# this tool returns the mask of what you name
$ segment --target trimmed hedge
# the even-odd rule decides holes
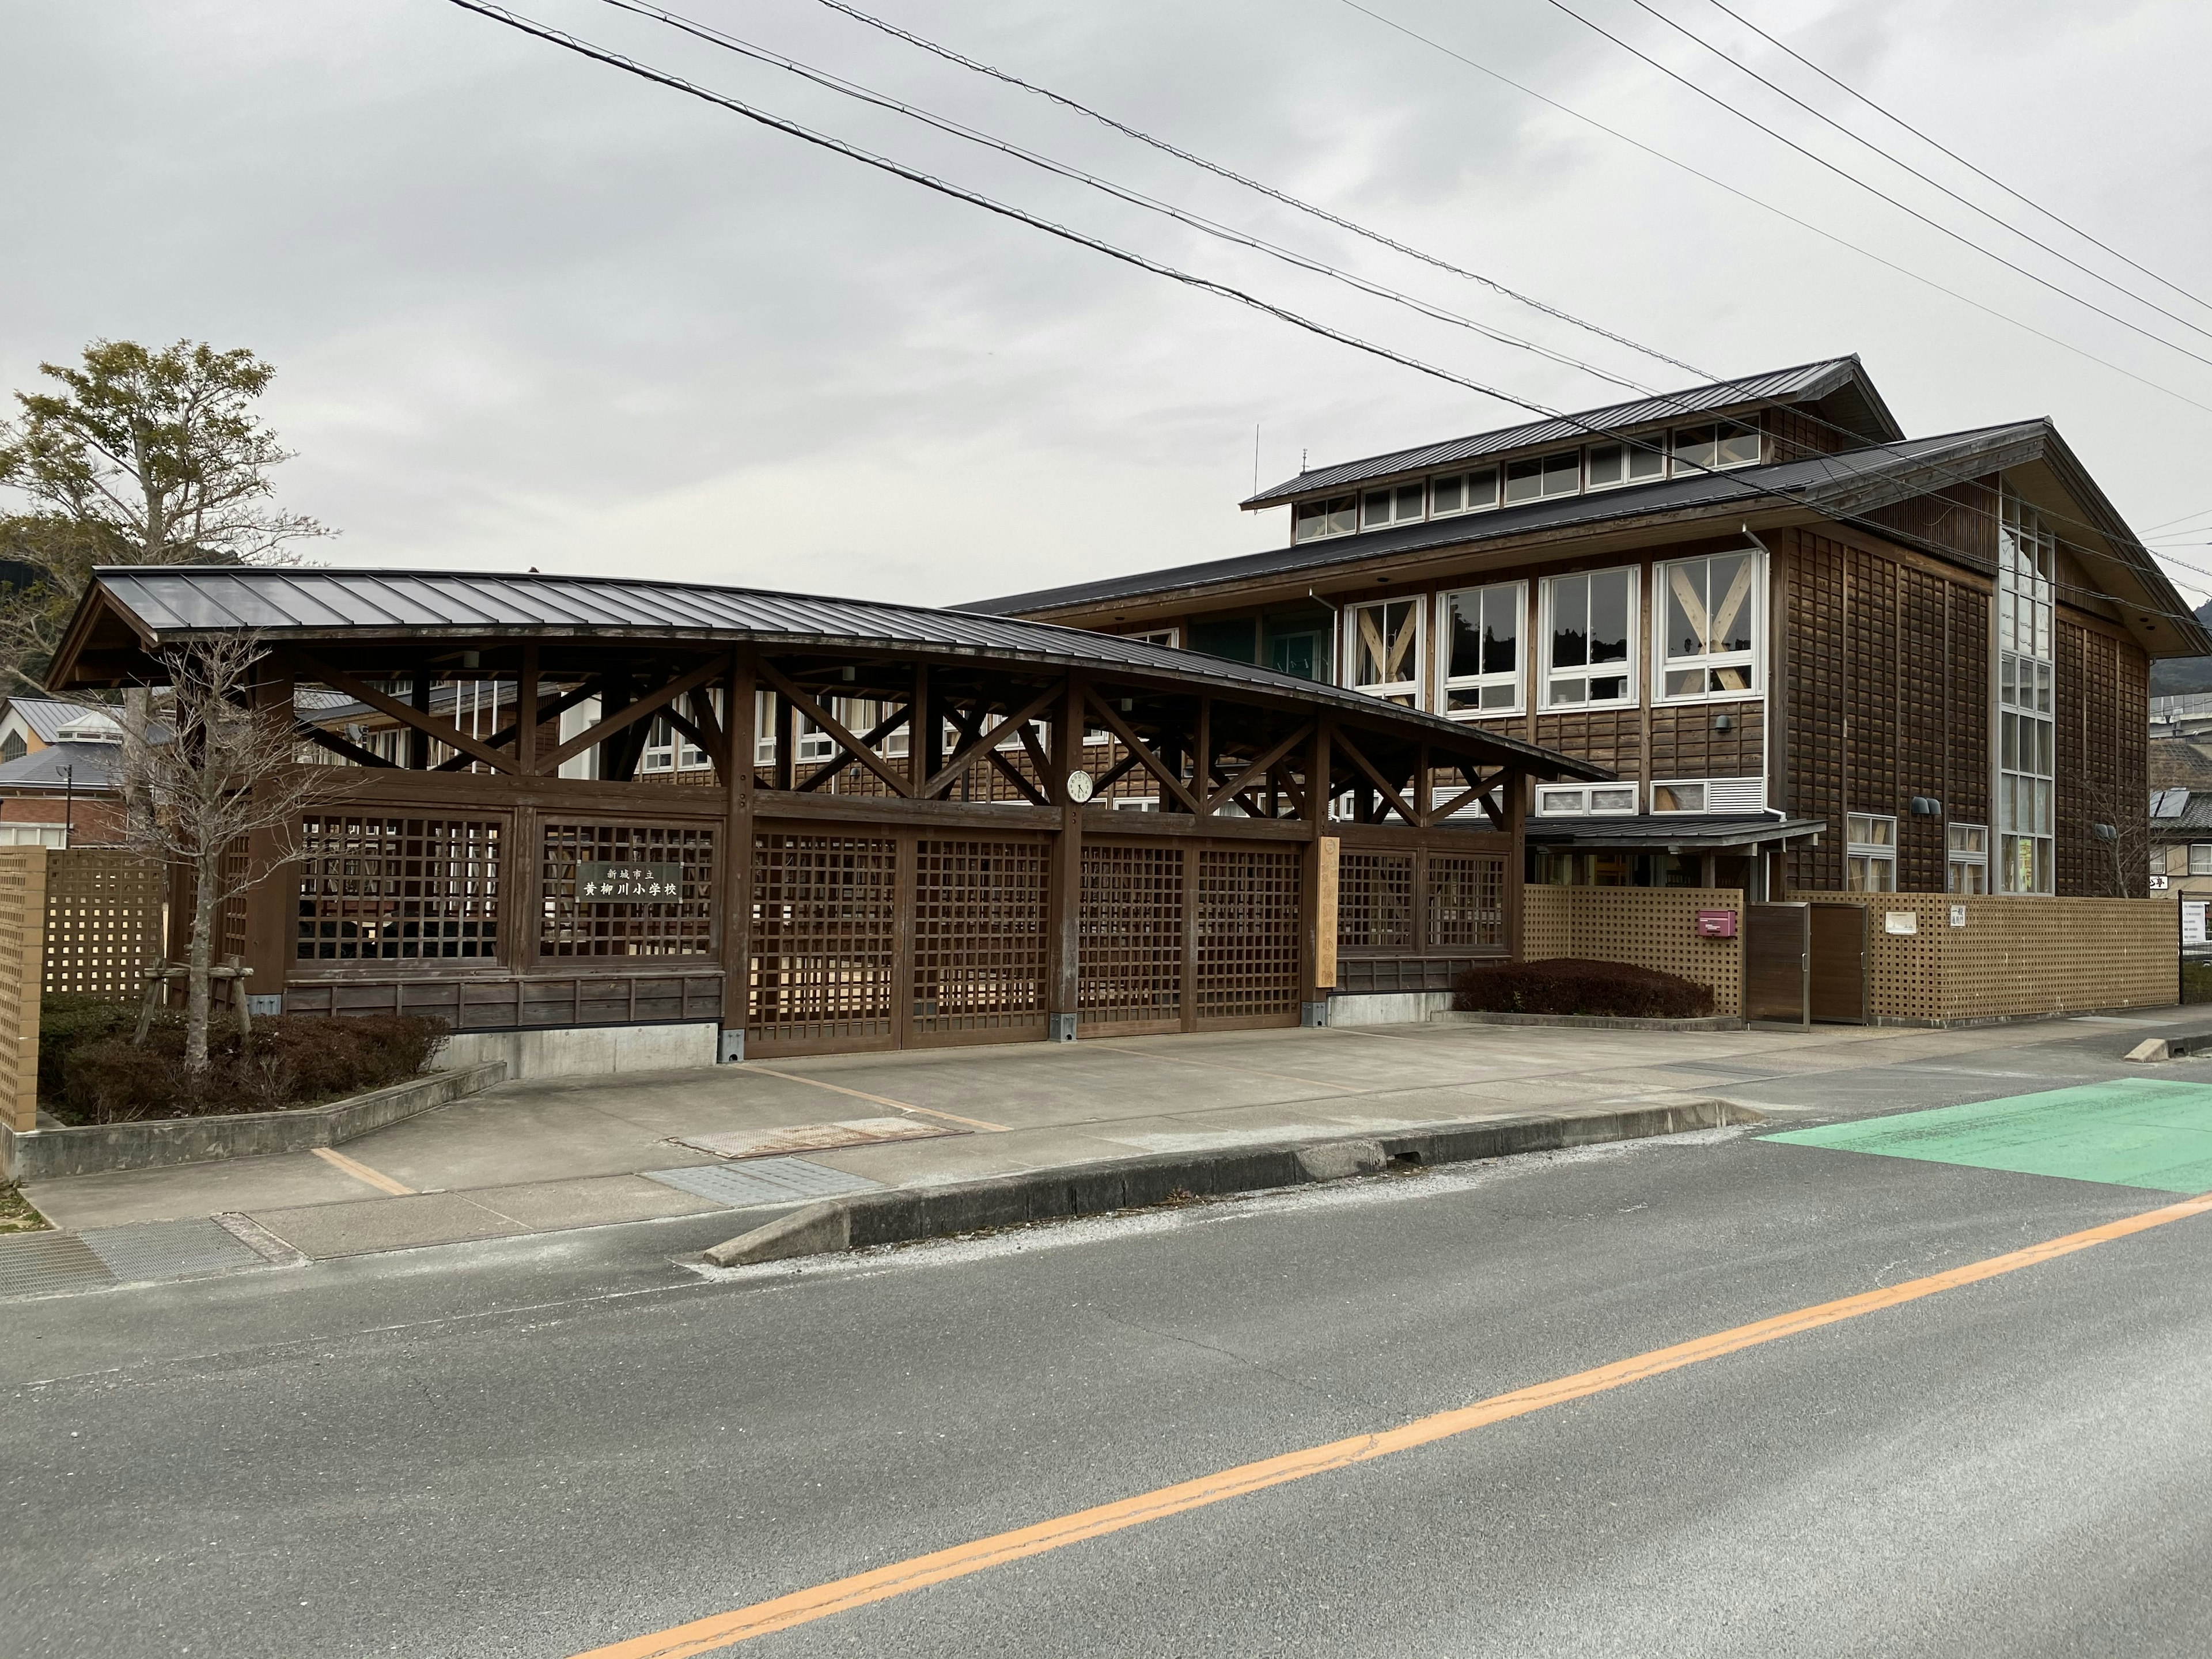
[[[1715,1012],[1711,988],[1662,971],[1620,963],[1559,957],[1531,963],[1478,964],[1462,972],[1455,987],[1455,1007],[1463,1011],[1650,1018],[1702,1018]]]
[[[52,1054],[59,1087],[49,1097],[47,1035],[41,1030],[40,1092],[53,1115],[70,1124],[119,1123],[165,1118],[289,1109],[313,1105],[405,1081],[422,1073],[447,1038],[449,1027],[442,1018],[417,1016],[320,1017],[279,1016],[256,1020],[250,1052],[242,1049],[236,1026],[220,1018],[210,1032],[210,1064],[196,1080],[183,1070],[184,1022],[181,1013],[164,1012],[142,1048],[129,1041],[138,1012],[127,1005],[106,1004],[119,1018],[76,1009],[64,1011],[64,1037]],[[55,998],[46,1002],[88,1002],[90,999]]]

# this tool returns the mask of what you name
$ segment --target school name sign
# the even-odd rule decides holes
[[[577,897],[580,902],[633,904],[678,902],[681,898],[683,870],[679,864],[623,864],[594,861],[578,864]]]

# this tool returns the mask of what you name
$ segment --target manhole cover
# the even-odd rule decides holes
[[[801,1201],[876,1188],[882,1184],[799,1158],[756,1158],[739,1164],[721,1164],[642,1172],[647,1179],[734,1207]]]

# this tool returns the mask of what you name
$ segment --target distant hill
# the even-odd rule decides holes
[[[2212,656],[2184,659],[2164,659],[2152,663],[2149,679],[2149,696],[2157,696],[2212,690]],[[2197,609],[2194,613],[2199,622],[2212,629],[2212,600]]]

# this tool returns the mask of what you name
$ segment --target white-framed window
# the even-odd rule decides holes
[[[1410,707],[1419,706],[1421,670],[1420,598],[1409,597],[1346,606],[1345,614],[1347,638],[1345,655],[1351,688]]]
[[[1990,891],[1988,862],[1988,830],[1986,825],[1954,823],[1947,825],[1947,890],[1956,895],[1985,895]]]
[[[1299,543],[1323,537],[1352,533],[1358,529],[1358,498],[1355,494],[1347,494],[1300,501],[1294,507],[1294,542]]]
[[[1113,740],[1112,734],[1108,729],[1102,727],[1086,727],[1083,734],[1082,742],[1085,747],[1109,745]]]
[[[1437,517],[1494,508],[1499,505],[1499,471],[1493,466],[1465,472],[1435,476],[1429,480],[1431,514]]]
[[[1426,489],[1423,482],[1416,482],[1365,491],[1362,498],[1361,528],[1370,529],[1421,520],[1426,514]]]
[[[1664,478],[1668,470],[1667,434],[1661,432],[1588,446],[1584,453],[1583,481],[1584,489],[1593,491]]]
[[[1537,817],[1559,817],[1633,815],[1637,809],[1637,787],[1632,783],[1560,786],[1539,786],[1535,792]]]
[[[1671,442],[1676,473],[1725,469],[1756,464],[1760,458],[1760,434],[1756,428],[1739,422],[1723,421],[1675,428]]]
[[[1582,453],[1579,449],[1509,461],[1504,467],[1504,501],[1510,505],[1580,492],[1582,485]]]
[[[1754,695],[1761,683],[1759,659],[1762,563],[1759,553],[1748,550],[1662,562],[1656,570],[1658,596],[1654,616],[1656,694],[1664,702],[1711,701]]]
[[[1765,779],[1762,776],[1656,781],[1651,785],[1651,811],[1655,814],[1755,814],[1764,811],[1765,803]]]
[[[1160,809],[1159,797],[1113,797],[1109,803],[1113,811],[1158,812]]]
[[[1856,892],[1891,892],[1897,891],[1895,872],[1898,819],[1893,816],[1846,814],[1846,890]]]
[[[2212,876],[2212,843],[2191,843],[2188,848],[2188,873],[2191,876]]]
[[[2054,890],[2055,744],[2052,643],[2056,540],[2039,514],[2008,489],[2001,502],[1996,617],[1998,650],[1997,891],[2047,895]]]
[[[685,738],[678,744],[678,734],[665,716],[657,716],[652,720],[639,765],[639,771],[651,773],[702,769],[710,763],[706,750]]]
[[[1437,630],[1441,672],[1438,709],[1455,716],[1518,714],[1525,709],[1526,665],[1520,650],[1527,604],[1527,584],[1515,581],[1439,594]]]
[[[1130,633],[1123,637],[1137,641],[1171,648],[1180,648],[1181,631],[1176,626]]]
[[[1547,578],[1543,583],[1543,704],[1547,708],[1632,705],[1636,700],[1632,647],[1637,570],[1626,568]]]

